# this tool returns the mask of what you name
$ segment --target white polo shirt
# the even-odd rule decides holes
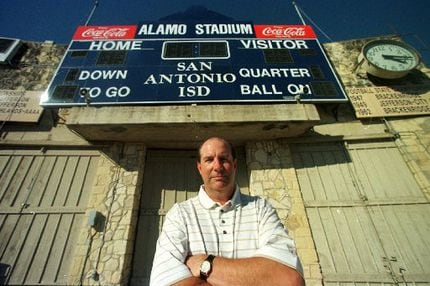
[[[265,199],[241,194],[237,186],[232,199],[222,206],[211,200],[201,185],[198,196],[174,205],[167,213],[163,228],[158,240],[151,275],[150,285],[157,286],[170,285],[193,275],[184,263],[186,258],[191,255],[202,254],[210,254],[227,258],[265,257],[282,263],[296,270],[303,275],[300,261],[296,253],[295,245],[280,221],[275,210]]]

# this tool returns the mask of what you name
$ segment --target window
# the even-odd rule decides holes
[[[182,59],[213,58],[229,58],[229,54],[228,43],[225,41],[215,41],[211,42],[209,41],[197,42],[186,41],[182,42],[165,42],[163,46],[162,59]]]
[[[264,56],[266,63],[273,64],[283,64],[292,63],[294,62],[289,50],[287,49],[265,49],[264,52]]]
[[[100,52],[96,65],[120,65],[124,63],[127,53],[126,51],[102,51],[103,52]]]
[[[0,39],[0,63],[3,64],[7,64],[5,63],[12,64],[16,64],[13,60],[15,56],[19,51],[22,45],[21,41],[17,39],[1,38]]]
[[[11,39],[7,39],[1,38],[0,41],[0,53],[3,53],[7,51],[15,41],[16,40]]]

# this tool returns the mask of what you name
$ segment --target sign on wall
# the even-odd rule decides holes
[[[82,26],[77,29],[60,66],[41,102],[42,106],[86,105],[187,103],[256,102],[294,102],[298,100],[306,102],[342,102],[347,100],[336,76],[326,56],[311,27],[302,25],[257,25],[247,22],[215,23],[183,23],[143,22],[138,25],[116,26]]]
[[[346,90],[348,94],[355,111],[357,118],[387,117],[430,114],[430,85],[426,84],[421,85],[413,85],[390,87],[385,86],[353,87],[347,87]]]
[[[0,120],[3,121],[26,122],[38,122],[43,111],[39,104],[42,92],[38,91],[28,91],[6,90],[0,90]]]

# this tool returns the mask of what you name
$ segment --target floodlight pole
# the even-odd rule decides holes
[[[88,25],[99,3],[99,1],[97,0],[95,0],[94,3],[93,7],[90,14],[87,19],[86,24],[85,22],[85,26],[89,26]]]
[[[294,0],[292,3],[294,6],[298,15],[300,18],[303,25],[307,25],[306,24],[302,16],[302,12],[308,21],[309,20],[311,24],[319,30],[328,40],[333,41],[316,23],[300,8],[298,6]]]
[[[294,0],[292,3],[295,8],[296,11],[303,25],[306,25],[306,23],[303,18],[300,11],[298,6]]]

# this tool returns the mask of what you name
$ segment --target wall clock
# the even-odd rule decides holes
[[[363,64],[367,72],[368,73],[379,78],[392,79],[400,78],[404,76],[416,67],[420,62],[421,57],[417,51],[406,43],[394,40],[375,40],[370,42],[369,42],[363,46],[362,51],[359,58],[359,62]]]

